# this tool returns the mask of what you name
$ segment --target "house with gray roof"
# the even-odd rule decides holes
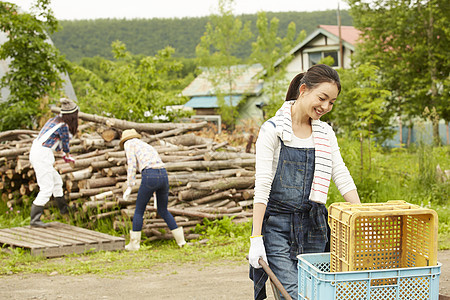
[[[242,65],[232,66],[231,72],[235,71],[237,75],[232,85],[232,90],[231,95],[225,96],[226,104],[238,107],[240,119],[256,118],[260,116],[262,112],[254,105],[258,100],[261,95],[263,86],[263,82],[259,75],[263,72],[263,67],[259,64],[255,64],[250,66]],[[225,82],[217,87],[213,86],[209,79],[211,75],[210,70],[206,69],[198,76],[182,91],[182,95],[189,98],[188,102],[184,104],[185,107],[193,109],[196,112],[194,118],[208,120],[216,120],[218,124],[220,121],[218,117],[217,109],[219,108],[215,88],[223,92],[229,90],[228,83]]]

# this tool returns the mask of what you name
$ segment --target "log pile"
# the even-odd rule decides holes
[[[74,163],[67,163],[56,153],[55,167],[62,176],[67,200],[79,208],[76,211],[77,217],[92,222],[105,218],[114,219],[114,227],[117,231],[122,227],[130,228],[140,181],[140,174],[137,175],[137,181],[127,202],[121,197],[126,186],[127,172],[125,152],[119,148],[119,138],[122,130],[134,128],[143,135],[142,139],[153,146],[157,150],[166,166],[170,187],[168,208],[175,218],[179,226],[183,226],[187,239],[197,238],[191,229],[203,222],[204,218],[212,220],[226,216],[233,217],[235,222],[246,221],[251,215],[254,181],[255,155],[230,146],[226,142],[216,143],[211,139],[202,137],[193,133],[206,126],[207,122],[197,123],[137,123],[80,113],[79,117],[82,121],[79,127],[78,137],[71,140],[70,144],[71,154],[75,159]],[[38,131],[15,130],[0,133],[0,191],[3,200],[10,207],[20,204],[25,195],[34,196],[38,190],[35,175],[28,159],[29,150]],[[149,201],[145,214],[143,231],[150,240],[173,238],[163,219],[158,216],[154,196]],[[59,112],[54,107],[53,112]]]

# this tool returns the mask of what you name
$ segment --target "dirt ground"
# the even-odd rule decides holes
[[[222,261],[214,264],[200,264],[162,265],[155,269],[142,272],[131,272],[125,275],[110,277],[91,275],[64,276],[56,274],[48,275],[36,274],[22,275],[0,276],[0,299],[43,299],[47,300],[54,299],[253,299],[252,283],[248,277],[248,267],[245,262],[241,263]],[[440,279],[440,293],[450,296],[450,250],[438,252],[438,261],[442,263]],[[270,289],[268,288],[268,299],[274,299]]]

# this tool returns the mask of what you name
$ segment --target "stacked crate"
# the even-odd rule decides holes
[[[403,299],[419,300],[438,299],[440,270],[441,264],[437,262],[437,245],[438,217],[434,210],[428,209],[402,201],[398,200],[384,203],[366,203],[362,204],[336,203],[330,205],[328,221],[331,229],[330,246],[330,253],[306,254],[298,255],[299,283],[298,300],[320,300],[318,299],[343,300],[362,299],[366,300]]]
[[[438,219],[437,213],[433,210],[397,200],[384,203],[367,203],[354,205],[347,202],[331,204],[329,208],[329,223],[331,230],[330,244],[331,260],[331,272],[385,269],[430,266],[435,266],[437,262],[437,247]]]

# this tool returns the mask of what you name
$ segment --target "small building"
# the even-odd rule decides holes
[[[301,72],[303,72],[319,62],[323,58],[330,56],[334,59],[334,63],[333,67],[338,68],[351,68],[351,55],[354,53],[356,44],[360,34],[359,30],[352,26],[341,26],[339,31],[339,26],[331,25],[319,25],[318,28],[292,49],[290,53],[293,57],[292,61],[288,64],[286,69],[288,74],[292,77]],[[339,35],[341,38],[341,44],[340,41]]]
[[[236,78],[232,84],[231,89],[231,95],[224,96],[227,104],[237,107],[241,119],[247,119],[255,117],[259,118],[262,112],[254,104],[262,94],[263,82],[260,78],[260,75],[263,71],[263,67],[259,64],[255,64],[250,66],[244,65],[239,65],[231,67],[231,72],[236,72]],[[182,91],[182,95],[189,98],[188,102],[184,104],[185,107],[193,109],[196,112],[193,118],[202,119],[210,121],[215,121],[220,127],[221,121],[217,111],[219,107],[217,93],[215,88],[209,79],[211,75],[209,70],[206,69],[198,76]],[[228,94],[227,92],[230,88],[225,81],[217,87],[224,94]]]

